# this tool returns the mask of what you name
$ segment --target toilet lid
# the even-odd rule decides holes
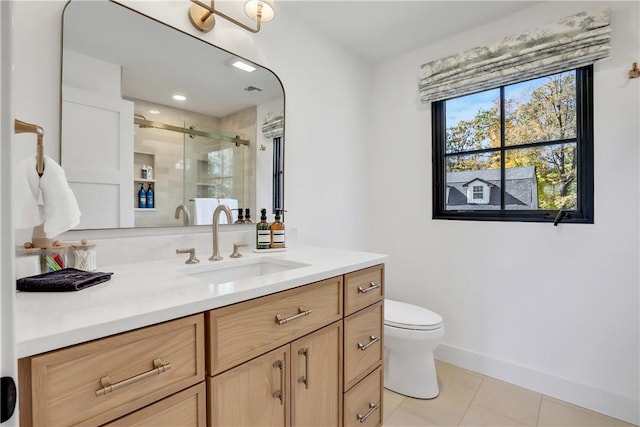
[[[425,308],[410,304],[389,299],[385,299],[384,308],[384,323],[389,326],[405,329],[418,330],[431,330],[436,329],[442,326],[442,317],[438,314],[431,311]]]

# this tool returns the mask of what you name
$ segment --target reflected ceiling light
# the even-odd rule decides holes
[[[233,66],[247,72],[251,72],[255,71],[256,68],[246,63],[239,60],[238,60],[231,64]]]
[[[173,99],[179,101],[185,101],[186,99],[186,97],[182,95],[176,94],[177,95],[173,95]]]
[[[193,3],[190,7],[188,12],[189,18],[194,27],[200,31],[204,32],[208,32],[212,30],[215,24],[215,19],[214,14],[219,16],[233,23],[250,32],[255,33],[260,31],[262,23],[270,22],[274,17],[273,0],[250,0],[246,2],[244,8],[246,15],[257,23],[256,28],[252,28],[234,19],[215,9],[214,0],[211,0],[210,5],[205,4],[198,0],[189,0]]]
[[[157,110],[149,110],[149,113],[152,114],[158,114],[161,112]]]

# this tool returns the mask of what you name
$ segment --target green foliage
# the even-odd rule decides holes
[[[576,117],[575,72],[566,72],[547,77],[545,83],[522,92],[519,98],[510,98],[505,100],[505,145],[509,147],[530,143],[548,141],[561,141],[576,137]],[[533,148],[515,148],[505,151],[505,168],[535,166],[538,188],[538,209],[575,209],[577,204],[576,165],[577,159],[575,141]],[[446,153],[456,153],[491,148],[497,149],[489,153],[452,156],[448,157],[447,171],[456,171],[500,168],[500,111],[499,100],[491,108],[479,110],[473,119],[459,122],[446,130]]]

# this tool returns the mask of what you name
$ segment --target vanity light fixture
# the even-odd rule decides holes
[[[177,95],[173,95],[173,99],[177,101],[185,101],[186,99],[186,97],[182,95],[176,94]]]
[[[214,0],[211,0],[210,5],[205,4],[198,0],[190,0],[193,4],[189,7],[188,16],[193,26],[200,31],[205,32],[211,31],[215,25],[215,19],[214,14],[219,16],[229,21],[250,32],[255,33],[260,31],[262,23],[270,22],[274,16],[273,0],[250,0],[245,3],[244,10],[246,15],[257,23],[256,28],[250,27],[242,23],[215,9]]]
[[[239,60],[238,60],[233,63],[232,62],[232,66],[247,72],[252,72],[256,70],[256,68],[246,63]]]

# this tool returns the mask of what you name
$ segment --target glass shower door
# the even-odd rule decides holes
[[[201,203],[213,206],[220,204],[226,204],[231,209],[250,207],[247,200],[245,177],[245,156],[246,146],[213,137],[221,131],[206,128],[192,123],[185,123],[185,127],[208,133],[212,136],[207,136],[184,134],[184,157],[185,161],[184,174],[184,191],[185,205],[194,207],[192,211],[196,213],[195,224],[206,224],[212,222],[206,218],[197,218],[203,215],[202,208],[195,206],[196,199]],[[214,202],[202,199],[214,199]],[[237,135],[228,135],[234,137]]]

